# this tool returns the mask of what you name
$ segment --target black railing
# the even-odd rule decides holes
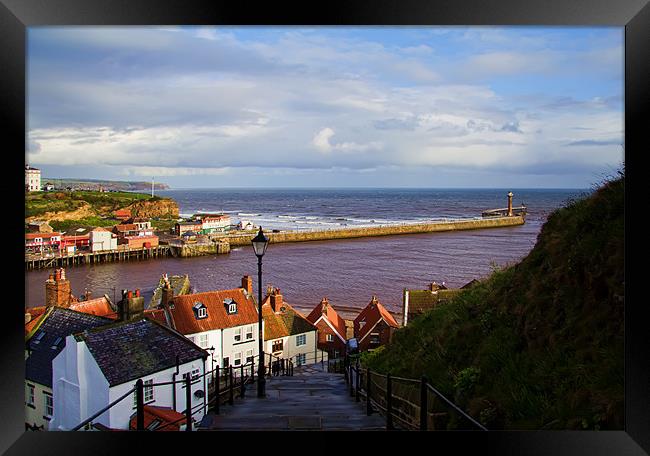
[[[474,428],[487,431],[485,427],[448,399],[434,387],[430,385],[424,376],[419,380],[392,376],[361,368],[358,362],[354,365],[350,363],[345,363],[345,379],[350,388],[350,395],[355,397],[356,401],[360,402],[362,395],[365,399],[366,405],[366,414],[369,416],[376,411],[386,417],[386,429],[391,430],[396,428],[425,430],[432,429],[444,429],[449,420],[449,414],[446,410],[436,407],[440,401],[444,404],[444,408],[450,408],[470,425],[470,429]],[[399,423],[396,427],[395,421]]]

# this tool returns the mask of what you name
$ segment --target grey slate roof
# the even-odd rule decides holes
[[[54,307],[31,337],[26,343],[31,352],[26,361],[26,379],[48,387],[52,387],[52,360],[65,348],[65,338],[69,335],[86,330],[115,322],[110,319],[59,307]],[[58,338],[58,343],[55,349],[51,348]]]
[[[111,386],[117,385],[149,375],[176,365],[176,355],[179,355],[179,365],[201,358],[208,357],[208,352],[200,348],[183,336],[165,327],[148,319],[144,318],[139,320],[117,323],[105,327],[92,330],[76,335],[77,340],[84,340],[99,367]]]

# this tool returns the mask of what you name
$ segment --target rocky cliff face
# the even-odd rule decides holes
[[[158,199],[160,200],[148,201],[139,201],[128,206],[127,209],[130,209],[132,216],[136,217],[157,218],[179,218],[179,208],[176,202],[170,199]]]

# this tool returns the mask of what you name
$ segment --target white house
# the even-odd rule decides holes
[[[262,311],[264,322],[265,353],[271,353],[276,357],[291,361],[298,366],[317,362],[328,359],[327,353],[322,355],[317,347],[318,337],[318,329],[284,300],[279,288],[269,287],[262,306]]]
[[[54,403],[52,383],[53,372],[52,367],[52,360],[65,348],[66,336],[88,329],[114,323],[111,319],[56,306],[50,306],[42,314],[25,323],[26,343],[25,377],[25,419],[26,427],[33,430],[47,430],[54,411]]]
[[[106,229],[101,227],[95,227],[90,233],[90,244],[92,252],[107,250],[117,250],[117,235]]]
[[[186,408],[186,394],[184,384],[155,386],[159,383],[182,380],[188,374],[193,379],[191,401],[194,420],[199,422],[207,410],[206,361],[208,354],[177,332],[146,318],[140,318],[86,331],[66,337],[65,347],[53,362],[53,381],[54,411],[49,430],[69,430],[121,397],[126,396],[92,421],[113,429],[129,429],[130,420],[136,412],[136,393],[129,393],[139,378],[144,381],[144,405],[167,407],[182,413]]]
[[[237,367],[252,361],[258,354],[258,314],[252,291],[252,279],[246,275],[242,280],[242,287],[228,290],[219,290],[172,297],[168,295],[170,289],[163,287],[163,296],[159,308],[145,311],[145,316],[172,327],[202,348],[210,352],[215,366],[226,367],[230,365]]]
[[[223,232],[229,230],[230,226],[230,216],[223,214],[195,214],[194,218],[201,221],[201,234],[208,234],[218,232]]]
[[[25,189],[28,191],[41,191],[41,171],[26,164],[25,167]]]

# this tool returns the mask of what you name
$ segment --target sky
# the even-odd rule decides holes
[[[41,169],[43,178],[84,178],[165,182],[173,188],[280,187],[588,188],[615,172],[624,161],[623,27],[90,27],[28,27],[26,163]]]

